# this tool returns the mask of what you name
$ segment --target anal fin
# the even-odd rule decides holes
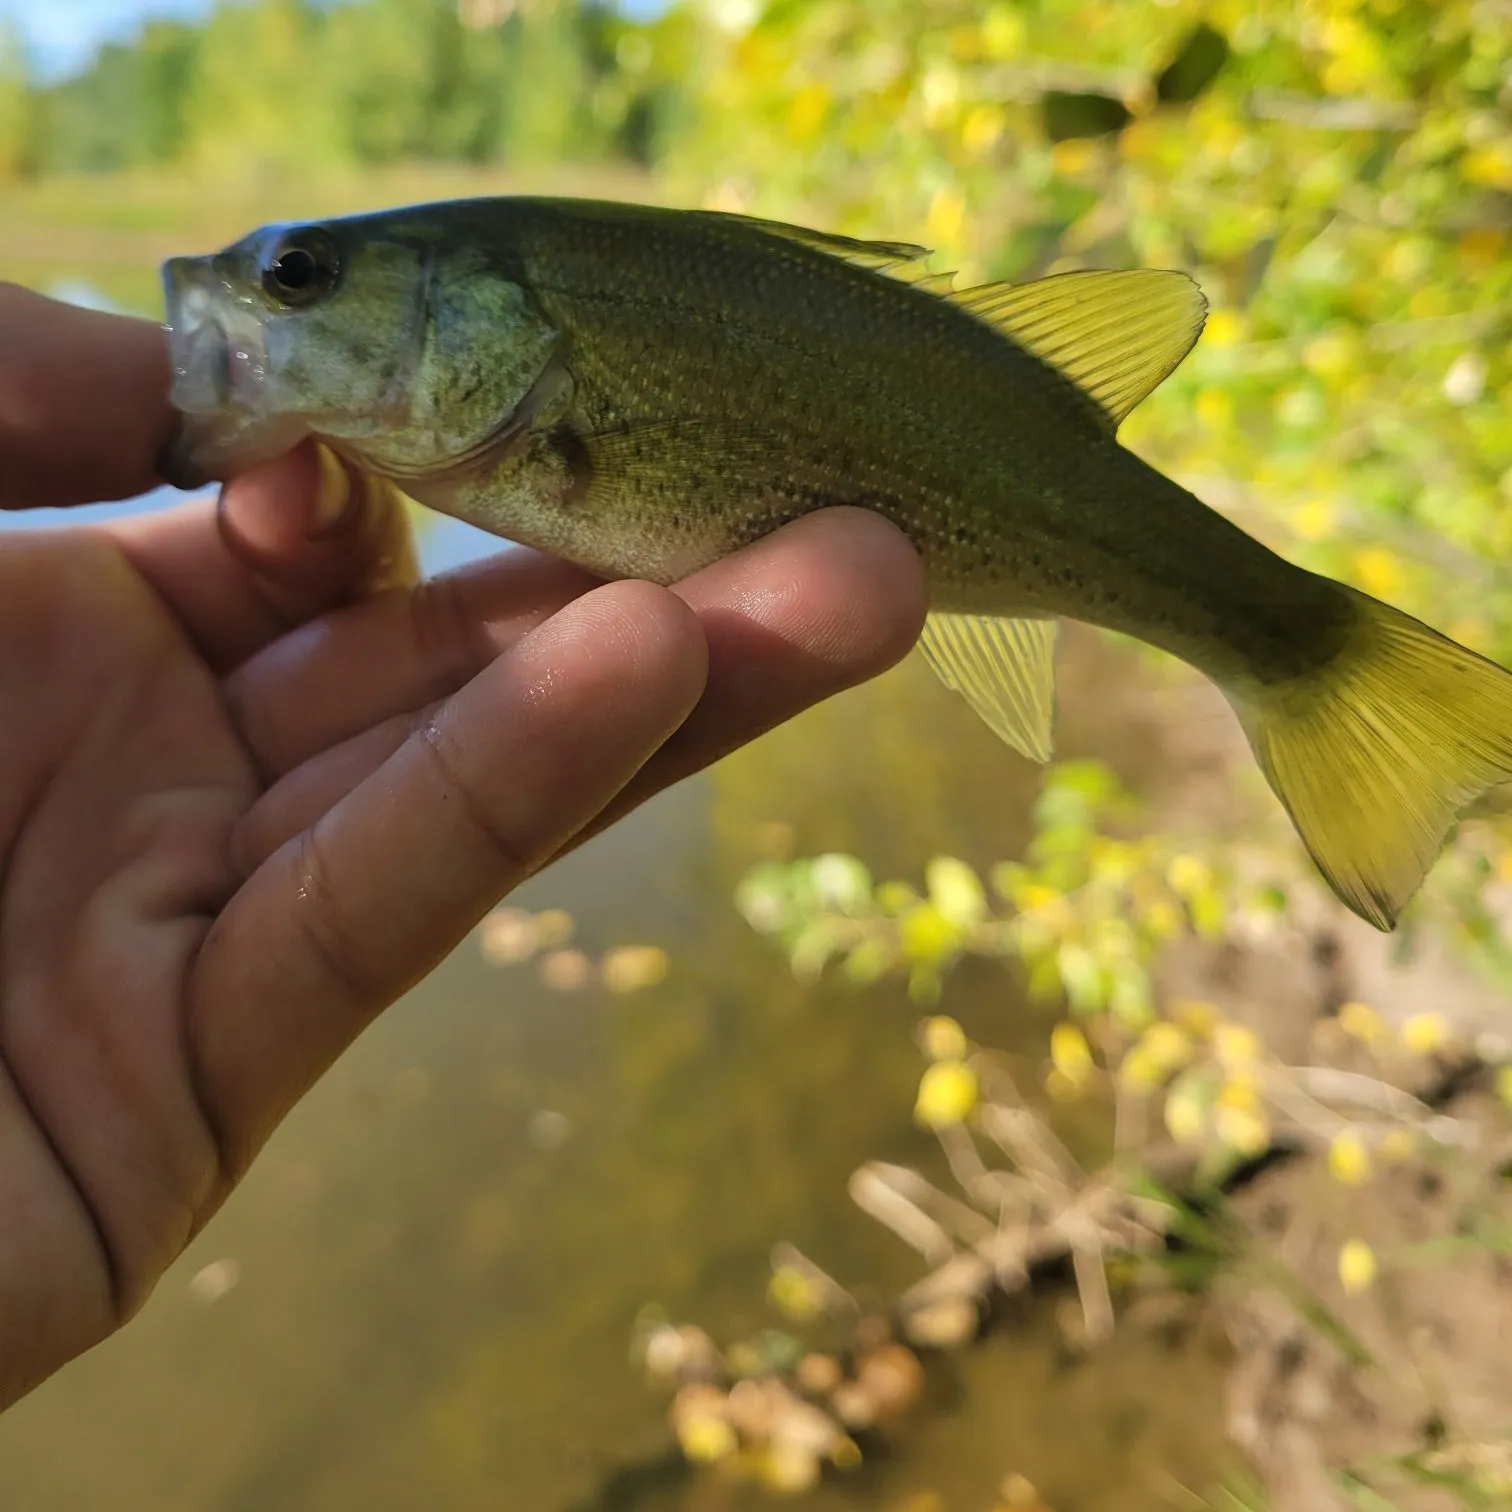
[[[1040,764],[1049,761],[1053,751],[1054,670],[1057,622],[1054,618],[1003,618],[966,614],[937,612],[929,614],[919,645],[927,661],[946,686],[961,693],[994,732],[1015,750]]]

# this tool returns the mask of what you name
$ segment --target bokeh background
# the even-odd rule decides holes
[[[1469,817],[1397,940],[1388,944],[1321,894],[1217,697],[1190,673],[1113,637],[1071,630],[1063,648],[1057,765],[1044,775],[1004,749],[913,659],[670,793],[538,880],[370,1033],[298,1112],[135,1325],[0,1419],[0,1506],[34,1512],[387,1512],[421,1507],[701,1512],[770,1503],[915,1512],[1487,1507],[1511,1498],[1507,1158],[1512,831],[1495,801]],[[963,284],[1092,266],[1188,268],[1213,306],[1200,347],[1124,427],[1125,441],[1292,558],[1384,597],[1493,657],[1512,651],[1512,6],[1498,0],[289,0],[0,0],[0,276],[78,301],[159,317],[159,260],[221,245],[259,223],[475,193],[551,192],[732,209],[932,247]],[[699,1372],[785,1382],[805,1349],[868,1377],[873,1419],[811,1389],[845,1444],[773,1428],[797,1398],[672,1391]],[[1043,1261],[1027,1289],[1010,1266],[956,1287],[921,1326],[895,1307],[942,1259],[1007,1237]],[[1179,1235],[1137,1257],[1110,1212],[1137,1191]],[[454,523],[416,517],[432,570],[499,546]],[[891,1310],[901,1340],[879,1357],[872,1319]]]

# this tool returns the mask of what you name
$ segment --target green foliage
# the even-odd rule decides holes
[[[13,24],[0,19],[0,184],[20,176],[30,169],[34,147],[34,106],[30,90],[26,57],[19,33]]]
[[[104,46],[85,73],[45,89],[34,88],[12,63],[13,48],[0,47],[0,178],[27,170],[93,172],[182,165],[207,173],[296,175],[398,162],[557,162],[619,153],[646,158],[667,80],[651,73],[642,31],[600,5],[561,0],[521,0],[509,6],[408,0],[221,0],[200,25],[150,21],[131,43]]]
[[[772,0],[772,4],[712,5],[697,82],[698,127],[676,143],[678,184],[712,203],[816,222],[841,232],[925,240],[967,278],[1025,278],[1071,266],[1180,266],[1195,272],[1214,306],[1207,334],[1192,357],[1125,428],[1126,440],[1304,561],[1433,620],[1480,650],[1512,652],[1512,594],[1493,566],[1512,550],[1512,246],[1507,209],[1512,191],[1512,15],[1464,0],[1185,0],[1154,7],[1107,0],[935,0]]]
[[[1071,761],[1050,769],[1036,806],[1035,833],[1022,861],[995,866],[990,877],[992,899],[978,874],[958,860],[941,857],[928,864],[923,892],[900,880],[874,885],[862,861],[842,854],[760,866],[745,879],[736,903],[752,926],[779,938],[799,975],[814,975],[836,957],[851,980],[864,983],[903,969],[918,1000],[936,1001],[943,972],[965,953],[1020,959],[1033,996],[1066,998],[1075,1013],[1109,1012],[1131,1029],[1144,1028],[1152,1019],[1149,966],[1162,946],[1185,933],[1217,939],[1236,924],[1273,916],[1286,898],[1270,879],[1244,883],[1227,875],[1220,850],[1204,855],[1167,836],[1126,837],[1109,830],[1134,818],[1138,808],[1103,764]]]

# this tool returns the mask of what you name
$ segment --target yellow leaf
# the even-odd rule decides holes
[[[1338,1261],[1338,1274],[1344,1290],[1351,1295],[1359,1295],[1370,1289],[1376,1279],[1378,1266],[1374,1251],[1363,1240],[1350,1239],[1340,1249]]]
[[[1077,1084],[1084,1083],[1092,1074],[1095,1068],[1090,1047],[1081,1029],[1072,1022],[1062,1021],[1053,1027],[1050,1042],[1050,1052],[1053,1065],[1068,1080]]]
[[[1207,1110],[1202,1101],[1191,1088],[1178,1086],[1166,1099],[1164,1118],[1168,1130],[1174,1139],[1183,1144],[1194,1143],[1200,1139],[1207,1126]]]
[[[959,931],[932,903],[924,902],[909,910],[903,917],[900,924],[900,939],[905,953],[911,961],[930,962],[940,961],[955,951],[961,941]]]
[[[927,890],[931,901],[942,916],[955,926],[968,927],[980,921],[987,912],[987,899],[980,880],[974,870],[962,861],[949,857],[936,857],[927,864],[925,874]]]
[[[686,1458],[697,1463],[712,1463],[725,1458],[734,1453],[738,1446],[736,1435],[729,1423],[718,1417],[699,1415],[688,1417],[677,1425],[677,1437]]]
[[[1356,1187],[1364,1185],[1371,1177],[1371,1160],[1369,1150],[1361,1137],[1355,1130],[1347,1128],[1336,1135],[1330,1145],[1328,1156],[1328,1164],[1331,1174],[1342,1184]]]
[[[1141,1047],[1161,1069],[1172,1072],[1189,1062],[1195,1048],[1190,1037],[1178,1024],[1162,1020],[1151,1025],[1142,1035]]]
[[[976,1107],[979,1095],[977,1079],[969,1066],[959,1060],[941,1060],[928,1067],[921,1079],[916,1099],[915,1118],[924,1125],[936,1129],[961,1123]]]
[[[1426,1012],[1411,1016],[1402,1026],[1401,1037],[1406,1048],[1414,1054],[1424,1056],[1431,1055],[1447,1043],[1449,1036],[1448,1024],[1440,1014],[1433,1012]]]

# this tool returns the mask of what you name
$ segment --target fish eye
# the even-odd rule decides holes
[[[277,247],[267,262],[263,275],[263,286],[267,294],[280,304],[291,307],[306,307],[328,294],[335,287],[340,271],[340,261],[334,242],[326,233],[315,229],[306,229],[289,234]]]

